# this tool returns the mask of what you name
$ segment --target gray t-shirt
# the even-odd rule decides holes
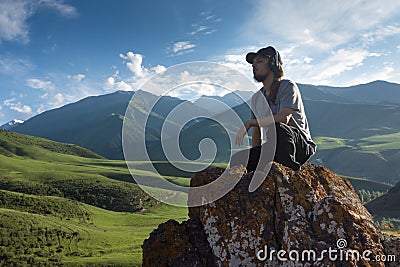
[[[270,101],[265,95],[265,91],[263,87],[253,95],[251,99],[252,119],[265,117],[278,114],[280,110],[286,108],[290,108],[294,110],[290,119],[288,125],[298,128],[304,135],[310,144],[311,144],[315,149],[316,145],[312,139],[310,132],[309,127],[304,108],[300,92],[295,82],[291,81],[292,80],[283,79],[280,83],[275,102]],[[262,137],[265,141],[266,136],[266,132],[268,128],[263,128]]]

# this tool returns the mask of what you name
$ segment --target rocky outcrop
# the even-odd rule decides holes
[[[384,253],[383,255],[385,263],[386,263],[385,266],[392,267],[396,267],[400,266],[400,238],[386,234],[382,234],[381,240],[384,248]]]
[[[301,170],[295,172],[274,162],[268,175],[259,188],[249,193],[249,186],[253,173],[244,175],[233,190],[217,201],[198,207],[189,208],[189,220],[181,223],[170,221],[159,226],[143,244],[143,266],[385,266],[384,262],[371,261],[378,255],[384,255],[383,239],[372,217],[362,204],[350,183],[326,168],[309,164],[304,165]],[[195,175],[191,182],[191,186],[204,185],[216,179],[225,170],[216,168],[204,171]],[[228,171],[228,175],[232,175],[232,180],[239,170],[234,168]]]

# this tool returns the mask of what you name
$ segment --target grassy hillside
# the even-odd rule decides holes
[[[110,210],[131,212],[157,205],[157,201],[145,194],[134,181],[124,161],[112,161],[99,158],[86,158],[77,156],[72,153],[64,154],[54,151],[64,151],[70,146],[24,135],[2,131],[0,135],[0,141],[8,146],[1,146],[0,163],[0,189],[28,194],[63,197],[75,200]],[[137,169],[132,171],[143,177],[160,178],[145,170]],[[73,151],[88,151],[74,146]],[[165,177],[173,181],[178,178]],[[91,156],[96,154],[86,152]],[[50,146],[51,150],[43,147]],[[182,184],[181,180],[176,182]]]
[[[338,173],[346,176],[361,177],[383,183],[394,184],[400,179],[400,167],[398,163],[400,160],[400,133],[391,133],[393,134],[378,135],[357,139],[351,139],[328,137],[316,137],[315,140],[318,145],[317,153],[311,158],[312,162],[326,166]]]
[[[135,211],[139,209],[144,205],[154,205],[155,201],[144,193],[133,181],[126,167],[116,167],[112,168],[102,165],[104,160],[89,159],[80,157],[49,152],[41,159],[32,159],[28,157],[17,156],[9,157],[0,154],[0,189],[30,194],[60,196],[72,199],[108,209],[119,211]],[[49,159],[45,158],[50,155],[54,155]],[[35,157],[40,157],[37,153]]]
[[[22,156],[32,158],[49,158],[54,152],[57,153],[71,155],[88,158],[95,158],[99,159],[103,157],[87,149],[78,146],[73,144],[68,144],[60,143],[41,138],[33,137],[32,136],[16,134],[16,133],[0,129],[0,154],[6,156],[10,157],[15,156]]]
[[[40,266],[81,265],[93,264],[101,266],[107,263],[126,266],[139,266],[141,262],[141,243],[157,225],[171,218],[181,220],[186,216],[188,209],[164,206],[143,192],[134,182],[124,162],[107,160],[87,150],[74,145],[69,145],[6,131],[0,131],[0,266]],[[141,166],[150,163],[138,162],[135,173],[154,178],[154,174],[146,172]],[[187,185],[187,178],[165,177],[174,182]]]
[[[0,231],[0,264],[6,266],[70,266],[83,265],[102,266],[109,264],[116,266],[141,266],[141,244],[159,224],[169,219],[181,221],[187,217],[187,209],[161,205],[156,208],[136,214],[130,213],[113,212],[76,202],[66,207],[77,210],[76,216],[63,217],[53,215],[40,209],[30,209],[30,213],[23,211],[23,206],[15,209],[5,208],[0,208],[0,223],[2,231]],[[61,206],[66,203],[64,199],[50,199],[46,197],[38,197],[21,194],[18,198],[29,200],[40,198],[40,201],[55,203],[59,201]]]

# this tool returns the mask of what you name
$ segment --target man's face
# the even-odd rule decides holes
[[[252,66],[253,67],[253,71],[254,79],[259,82],[261,82],[265,80],[270,72],[271,72],[268,66],[268,62],[269,58],[268,57],[258,56],[254,58]]]

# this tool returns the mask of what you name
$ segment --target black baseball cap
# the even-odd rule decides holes
[[[280,55],[278,51],[274,48],[271,46],[267,46],[269,47],[262,48],[256,52],[251,52],[246,55],[246,60],[249,64],[253,64],[253,60],[254,60],[256,56],[276,56],[276,54],[278,55],[278,59],[280,64],[282,64],[282,60]]]

